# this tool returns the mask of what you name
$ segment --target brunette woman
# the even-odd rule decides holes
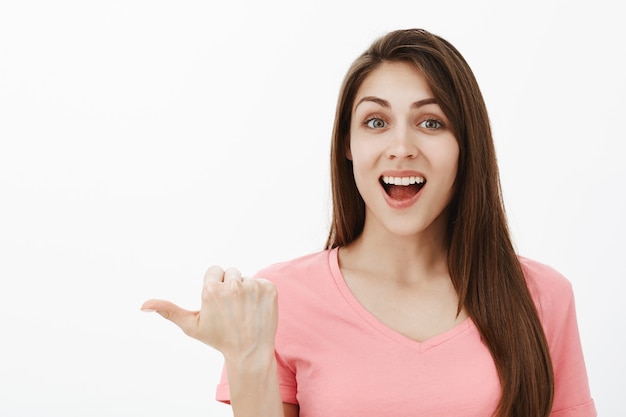
[[[333,217],[326,250],[261,270],[254,279],[242,278],[238,270],[212,267],[206,273],[200,312],[189,312],[165,301],[151,300],[143,308],[157,311],[181,327],[185,332],[223,352],[226,371],[217,393],[218,400],[232,403],[235,416],[325,417],[329,416],[590,417],[597,415],[589,391],[577,325],[572,290],[568,281],[550,267],[517,255],[511,242],[501,196],[497,164],[486,108],[472,71],[457,50],[445,40],[422,29],[394,31],[379,39],[352,64],[341,89],[336,114],[331,153]]]

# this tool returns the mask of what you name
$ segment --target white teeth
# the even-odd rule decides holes
[[[425,179],[422,177],[417,177],[413,176],[407,177],[399,177],[383,176],[383,183],[390,185],[398,185],[407,186],[413,184],[421,184],[425,182]]]

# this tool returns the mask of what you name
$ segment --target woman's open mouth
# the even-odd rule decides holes
[[[381,176],[379,181],[385,191],[390,198],[395,201],[400,202],[409,200],[416,196],[426,183],[425,177],[415,176],[398,177],[388,176]]]

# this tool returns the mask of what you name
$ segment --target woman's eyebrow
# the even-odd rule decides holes
[[[411,107],[413,108],[417,108],[430,104],[437,104],[437,102],[435,98],[426,98],[413,103],[412,103]]]
[[[373,102],[385,108],[389,108],[391,107],[390,103],[386,100],[373,96],[366,96],[362,98],[361,98],[355,106],[354,108],[356,111],[356,109],[361,103],[366,102]]]
[[[391,108],[390,104],[387,100],[374,96],[365,96],[358,101],[354,108],[355,110],[361,103],[366,102],[372,102],[377,104],[385,108]],[[437,104],[436,98],[426,98],[415,102],[411,104],[411,108],[418,108],[430,104]]]

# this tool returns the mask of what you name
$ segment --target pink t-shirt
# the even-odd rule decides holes
[[[386,326],[362,306],[348,288],[339,269],[337,248],[271,266],[256,275],[271,280],[277,286],[279,297],[279,324],[276,339],[279,384],[283,402],[300,404],[300,417],[356,416],[363,417],[450,417],[484,417],[492,415],[500,398],[500,384],[493,360],[472,320],[468,319],[446,332],[420,343],[406,337]],[[593,417],[597,414],[590,395],[579,337],[571,285],[565,278],[549,267],[521,257],[531,292],[537,305],[550,348],[555,374],[555,394],[552,417]],[[221,384],[217,388],[217,401],[229,402],[229,389],[224,371]]]

